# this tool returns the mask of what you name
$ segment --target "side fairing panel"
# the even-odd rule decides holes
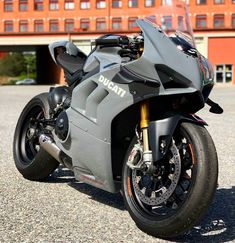
[[[70,135],[64,143],[57,141],[58,146],[67,154],[72,158],[76,178],[94,185],[108,191],[114,192],[115,190],[112,176],[111,159],[111,125],[113,118],[123,110],[133,104],[133,96],[130,94],[128,85],[122,84],[116,84],[111,80],[120,69],[118,64],[118,66],[95,75],[84,81],[75,88],[73,92],[71,106],[67,111],[70,127]]]

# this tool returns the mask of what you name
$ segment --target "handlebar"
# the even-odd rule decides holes
[[[128,37],[124,36],[119,37],[114,39],[108,39],[100,38],[95,40],[95,45],[97,46],[102,45],[106,46],[113,45],[119,46],[117,45],[127,45],[129,44],[129,40]]]

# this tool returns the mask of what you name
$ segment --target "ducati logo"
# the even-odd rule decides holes
[[[99,79],[97,80],[109,89],[111,90],[119,96],[123,98],[126,93],[126,91],[118,86],[119,85],[114,84],[113,82],[106,78],[102,75],[100,75]]]

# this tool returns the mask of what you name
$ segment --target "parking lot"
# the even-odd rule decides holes
[[[18,172],[15,167],[12,155],[12,143],[15,125],[22,109],[29,99],[37,94],[48,90],[49,86],[0,86],[0,213],[0,242],[142,242],[164,242],[166,241],[154,238],[140,231],[135,225],[125,208],[120,194],[114,195],[75,181],[71,172],[60,169],[46,182],[34,182],[25,180]],[[209,123],[208,129],[215,143],[219,158],[219,173],[218,188],[212,205],[202,221],[189,233],[182,237],[172,240],[172,242],[235,242],[235,86],[215,86],[211,98],[221,105],[225,111],[222,115],[210,114],[207,106],[198,114]]]

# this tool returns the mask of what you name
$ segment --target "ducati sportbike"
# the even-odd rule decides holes
[[[205,127],[207,123],[194,114],[204,107],[205,103],[211,106],[210,111],[216,113],[222,113],[222,108],[208,98],[213,86],[213,71],[208,60],[195,49],[187,15],[181,16],[186,9],[178,0],[176,5],[164,6],[158,10],[163,14],[174,13],[171,26],[158,14],[136,21],[141,33],[131,38],[124,35],[105,35],[93,41],[93,49],[88,56],[71,42],[65,41],[55,42],[48,46],[53,59],[64,71],[67,86],[52,87],[48,93],[39,94],[28,103],[21,114],[16,127],[14,139],[14,156],[16,167],[25,178],[31,180],[44,180],[61,164],[73,171],[76,179],[112,193],[121,191],[127,209],[138,227],[149,234],[158,237],[173,237],[188,231],[199,221],[211,202],[217,185],[218,169],[217,153],[213,142]]]

